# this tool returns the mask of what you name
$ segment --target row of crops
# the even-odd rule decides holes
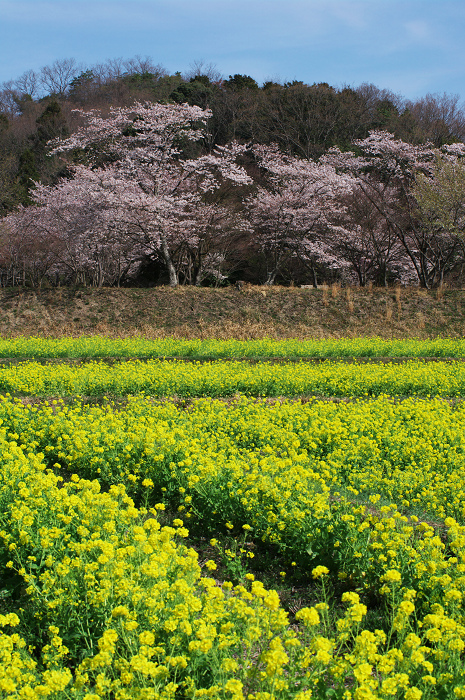
[[[465,548],[465,417],[463,363],[410,361],[402,364],[285,363],[129,361],[110,364],[94,361],[77,366],[24,362],[0,368],[0,434],[0,697],[96,700],[218,698],[226,700],[300,700],[334,698],[344,700],[465,698],[464,638]]]
[[[306,396],[359,397],[377,396],[383,394],[398,396],[428,396],[460,397],[465,395],[465,364],[459,361],[429,362],[411,359],[401,363],[348,363],[327,360],[321,363],[301,362],[284,363],[232,361],[187,362],[178,360],[129,360],[115,363],[91,361],[78,365],[32,362],[26,361],[0,367],[0,391],[7,393],[40,396],[72,396],[76,394],[98,397],[107,394],[120,396],[143,393],[155,397],[229,397],[238,394],[255,397]]]
[[[285,358],[400,357],[448,357],[465,358],[465,340],[441,338],[427,340],[413,339],[390,339],[377,338],[286,340],[263,339],[259,340],[181,340],[173,338],[156,339],[136,338],[111,338],[104,336],[84,336],[76,338],[19,337],[0,339],[0,358],[84,358],[107,357],[134,357],[153,358],[157,357],[216,358]]]

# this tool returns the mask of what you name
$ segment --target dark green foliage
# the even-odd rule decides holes
[[[26,148],[21,154],[19,158],[18,183],[19,193],[20,200],[22,204],[27,205],[31,203],[31,199],[29,195],[30,191],[34,186],[34,182],[39,180],[40,176],[36,166],[36,161],[35,154],[32,148]]]
[[[62,110],[60,103],[54,98],[46,107],[42,114],[36,120],[37,127],[36,138],[36,142],[45,144],[50,140],[58,137],[63,138],[69,134],[69,131]]]
[[[309,86],[299,81],[294,81],[283,86],[269,83],[262,92],[262,100],[260,106],[260,141],[278,143],[284,151],[305,158],[317,158],[330,147],[336,145],[342,148],[347,147],[354,138],[361,138],[367,135],[369,126],[364,102],[361,96],[354,90],[346,88],[339,91],[325,83],[316,84]]]
[[[158,77],[154,74],[145,70],[145,72],[126,75],[122,78],[122,82],[132,86],[139,90],[142,89],[150,89],[154,86],[152,85],[158,81]]]
[[[48,184],[56,182],[57,178],[68,172],[59,159],[48,155],[49,148],[48,145],[49,141],[56,138],[64,138],[69,135],[70,131],[60,103],[56,99],[52,99],[46,106],[44,110],[36,120],[37,128],[36,132],[29,137],[30,149],[33,153],[37,170],[39,175],[35,180],[39,179]]]
[[[84,103],[91,99],[93,94],[97,88],[94,72],[90,69],[83,72],[70,82],[68,95],[71,100],[78,102]]]
[[[233,76],[230,75],[228,80],[223,81],[223,86],[230,90],[238,91],[246,89],[251,90],[258,90],[259,88],[257,82],[251,77],[247,75],[236,74]]]
[[[190,105],[195,105],[204,109],[209,107],[214,91],[218,89],[212,84],[207,76],[201,75],[191,78],[189,82],[182,83],[171,93],[170,98],[175,102],[179,104],[187,103]]]

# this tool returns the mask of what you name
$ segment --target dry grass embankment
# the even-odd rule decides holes
[[[0,336],[7,337],[22,335],[69,336],[96,334],[115,336],[142,335],[155,338],[169,336],[188,338],[308,338],[378,336],[386,338],[464,337],[465,333],[465,290],[444,290],[428,291],[411,288],[348,288],[330,287],[321,289],[247,286],[243,290],[182,287],[173,290],[167,287],[142,288],[60,289],[33,290],[16,288],[0,290]]]

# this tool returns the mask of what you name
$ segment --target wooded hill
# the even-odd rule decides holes
[[[150,60],[138,58],[83,69],[72,59],[62,60],[4,84],[0,94],[0,213],[4,217],[0,233],[0,285],[85,284],[95,285],[172,283],[223,284],[237,280],[312,284],[337,281],[360,284],[417,283],[425,287],[461,281],[463,261],[464,198],[460,184],[464,178],[461,145],[465,139],[465,111],[456,95],[428,95],[413,102],[373,85],[337,88],[324,84],[266,82],[261,86],[250,76],[237,74],[225,79],[212,67],[197,63],[187,75],[171,74]],[[141,148],[142,107],[159,104],[158,114],[189,113],[190,128],[197,128],[196,137],[186,136],[187,121],[170,141],[170,177],[181,175],[186,184],[186,163],[195,163],[189,171],[190,200],[178,201],[177,214],[165,212],[161,242],[147,224],[150,209],[153,222],[155,200],[115,212],[116,189],[106,201],[105,225],[89,226],[104,215],[81,197],[93,187],[96,199],[103,200],[96,192],[95,176],[112,171],[126,191],[128,180],[121,170],[121,160]],[[107,152],[103,141],[82,136],[94,110],[114,125],[117,114],[127,119],[118,138],[126,143],[122,151]],[[167,178],[150,154],[152,182]],[[79,192],[88,220],[69,208]],[[58,193],[68,201],[50,218]],[[51,153],[52,145],[62,142],[70,147]],[[50,216],[46,223],[37,214],[38,208]],[[179,224],[175,232],[169,229],[176,217]],[[24,206],[18,219],[16,207]],[[81,137],[70,146],[77,132]],[[165,187],[163,197],[172,196]]]
[[[202,146],[208,150],[234,139],[266,144],[278,143],[283,150],[299,157],[315,159],[335,144],[344,150],[356,139],[365,138],[372,129],[389,131],[402,140],[414,144],[430,142],[437,147],[465,139],[465,110],[457,95],[428,95],[415,101],[371,84],[338,88],[322,83],[310,85],[298,80],[287,83],[267,82],[260,86],[251,76],[237,74],[225,80],[213,66],[200,63],[194,64],[190,72],[170,74],[147,58],[139,57],[125,61],[118,59],[84,69],[73,59],[59,60],[38,72],[28,71],[17,79],[5,82],[0,90],[0,206],[3,213],[10,210],[18,203],[29,203],[28,194],[32,179],[50,183],[62,172],[62,163],[45,158],[47,142],[51,139],[68,135],[76,129],[77,121],[72,109],[100,109],[129,106],[135,101],[186,103],[213,110]]]

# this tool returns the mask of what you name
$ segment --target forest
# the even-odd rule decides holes
[[[196,62],[186,74],[172,73],[140,56],[128,60],[114,59],[92,67],[82,67],[73,59],[63,59],[3,84],[0,90],[0,287],[10,287],[191,285],[222,286],[237,283],[297,285],[413,285],[427,289],[465,284],[465,108],[458,95],[428,95],[414,102],[368,83],[356,87],[269,81],[260,86],[251,76],[236,74],[225,79],[211,64]]]

